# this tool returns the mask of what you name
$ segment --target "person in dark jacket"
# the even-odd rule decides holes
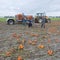
[[[41,28],[45,28],[45,17],[44,16],[42,17]]]
[[[28,25],[28,27],[32,27],[32,22],[29,22]]]

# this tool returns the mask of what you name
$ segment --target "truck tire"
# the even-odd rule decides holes
[[[7,24],[11,25],[15,24],[15,21],[13,19],[9,19],[7,22]]]

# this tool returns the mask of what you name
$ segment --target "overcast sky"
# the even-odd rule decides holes
[[[0,16],[10,15],[14,15],[18,13],[31,14],[35,15],[36,13],[41,12],[46,12],[47,15],[60,15],[60,0],[0,0]]]

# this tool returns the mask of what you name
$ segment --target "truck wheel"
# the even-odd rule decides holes
[[[16,22],[12,19],[10,19],[6,22],[10,25],[12,25]]]

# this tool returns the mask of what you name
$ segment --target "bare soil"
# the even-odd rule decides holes
[[[18,24],[12,25],[7,25],[6,22],[0,22],[0,60],[17,60],[18,55],[19,56],[23,56],[21,57],[25,60],[60,60],[60,21],[53,21],[50,23],[46,24],[46,28],[44,29],[45,28],[41,28],[39,23],[34,23],[32,27],[30,28],[29,29],[27,25]],[[6,54],[7,51],[10,51],[11,48],[14,48],[16,50],[10,55],[12,56],[7,57]],[[47,51],[51,49],[52,51],[53,49],[53,55],[51,56],[47,54]],[[22,44],[24,45],[24,49],[23,50],[19,50],[18,47],[21,43]],[[14,33],[18,35],[20,40],[19,39],[20,42],[18,42],[16,37],[13,37],[13,35]],[[29,44],[28,42],[29,40],[33,41],[36,40],[36,43],[34,44]],[[41,49],[37,48],[38,46],[39,45],[40,45],[41,44],[45,46],[43,49],[39,48]],[[33,36],[30,34],[38,34],[38,36]],[[26,42],[22,43],[21,41],[23,41],[24,40]]]

